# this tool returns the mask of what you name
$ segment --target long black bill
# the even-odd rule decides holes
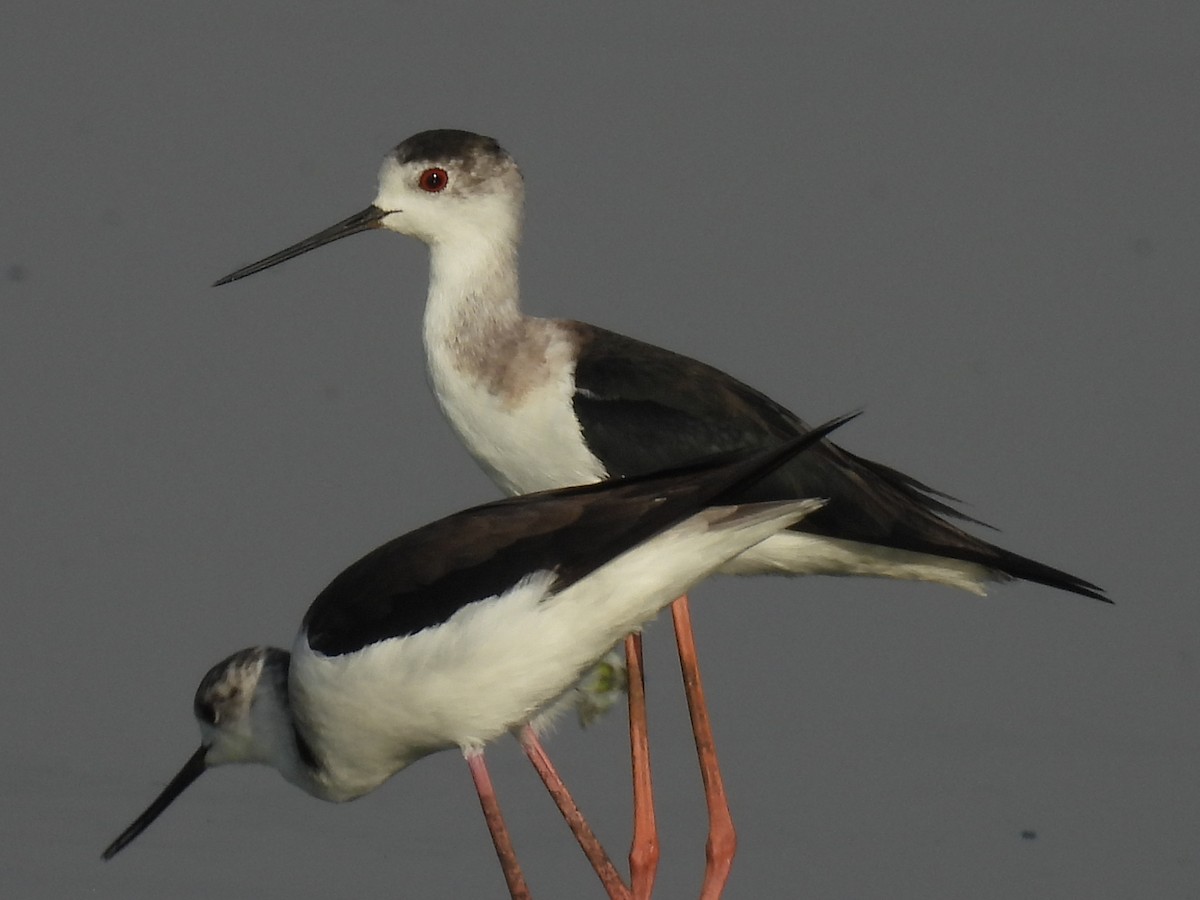
[[[270,256],[240,269],[216,281],[213,286],[220,286],[262,271],[331,242],[368,230],[380,227],[380,221],[389,213],[372,204],[365,209],[318,233]]]
[[[103,860],[109,860],[131,842],[140,834],[193,782],[206,770],[206,762],[207,746],[202,745],[189,759],[185,765],[147,809],[106,848],[102,855]]]

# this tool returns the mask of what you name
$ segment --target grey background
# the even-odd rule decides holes
[[[814,420],[866,406],[839,440],[970,501],[969,511],[1004,529],[1000,542],[1107,586],[1116,608],[1022,584],[996,590],[987,601],[939,587],[854,580],[716,580],[695,593],[702,660],[741,841],[730,897],[1194,897],[1200,895],[1196,440],[1200,198],[1200,9],[1192,2],[1107,5],[1067,2],[740,4],[698,15],[686,4],[527,5],[261,2],[79,5],[9,0],[0,39],[0,409],[3,415],[0,879],[5,897],[500,896],[504,891],[462,759],[441,753],[353,805],[321,805],[258,767],[213,771],[112,864],[97,857],[195,748],[190,695],[210,663],[252,642],[288,643],[308,602],[335,572],[383,539],[496,493],[441,420],[424,381],[419,325],[427,272],[423,247],[391,235],[362,236],[220,291],[211,280],[367,205],[381,155],[409,133],[460,126],[497,136],[524,165],[529,196],[523,275],[528,310],[589,320],[714,362]],[[702,873],[703,809],[667,623],[649,630],[651,724],[663,843],[660,896],[692,897]],[[599,896],[588,869],[512,741],[489,754],[531,886],[542,897]],[[611,850],[624,858],[630,817],[622,714],[585,733],[565,722],[550,748]]]

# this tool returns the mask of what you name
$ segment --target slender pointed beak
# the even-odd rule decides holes
[[[213,286],[220,286],[262,271],[331,242],[365,231],[381,227],[381,220],[390,213],[372,204],[365,209],[310,237],[259,261],[244,267],[216,281]]]
[[[202,745],[189,759],[183,767],[162,792],[138,818],[117,837],[103,852],[102,859],[109,860],[139,835],[193,782],[207,769],[206,760],[208,746]]]

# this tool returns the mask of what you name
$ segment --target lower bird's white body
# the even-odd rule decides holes
[[[726,560],[821,506],[819,501],[800,500],[705,510],[619,556],[557,594],[547,592],[555,574],[535,571],[504,594],[468,605],[444,623],[409,636],[377,642],[345,656],[329,657],[312,651],[303,632],[293,646],[289,685],[291,712],[321,767],[316,786],[301,786],[329,800],[350,800],[371,790],[394,773],[431,752],[457,746],[471,752],[527,722],[566,691],[621,638],[635,630]]]

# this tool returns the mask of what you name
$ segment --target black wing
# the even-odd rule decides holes
[[[650,471],[716,452],[772,445],[809,430],[801,419],[755,389],[704,363],[591,325],[563,321],[579,345],[573,403],[589,448],[613,477]],[[1002,577],[1022,578],[1105,601],[1096,585],[985,542],[946,521],[947,516],[975,522],[943,501],[953,499],[896,470],[852,454],[826,439],[755,484],[742,499],[747,501],[793,497],[822,497],[830,502],[792,527],[798,530],[835,538],[979,563]]]
[[[408,635],[445,622],[466,605],[501,594],[534,572],[555,572],[554,590],[561,590],[623,552],[712,503],[734,502],[730,496],[819,440],[846,419],[840,419],[763,452],[726,454],[664,473],[508,498],[451,515],[384,544],[342,572],[314,601],[302,623],[310,648],[329,656],[345,654],[381,640]]]

